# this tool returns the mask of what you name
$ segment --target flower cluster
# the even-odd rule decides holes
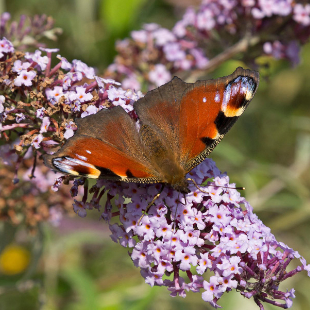
[[[120,79],[124,88],[141,89],[141,83],[145,80],[157,87],[166,83],[172,79],[172,73],[179,71],[184,71],[196,68],[203,69],[209,61],[204,55],[203,50],[198,46],[198,42],[191,40],[179,40],[175,34],[167,29],[163,28],[156,24],[146,24],[142,30],[131,32],[132,39],[126,39],[117,43],[116,47],[119,54],[115,63],[109,66],[106,74],[110,76],[115,72],[121,74]],[[136,69],[141,72],[136,72]]]
[[[188,78],[193,70],[198,70],[202,76],[208,70],[214,69],[220,63],[236,56],[240,57],[240,53],[247,51],[246,56],[243,60],[251,65],[251,67],[255,66],[254,60],[263,54],[272,56],[277,59],[287,59],[295,66],[299,61],[299,46],[307,41],[310,35],[310,6],[296,3],[291,0],[221,0],[217,1],[209,0],[204,0],[197,11],[191,8],[188,9],[181,20],[177,22],[171,31],[156,24],[150,24],[144,25],[143,29],[131,32],[131,38],[120,41],[116,45],[118,54],[113,63],[104,74],[122,82],[123,88],[142,89],[150,89],[161,85],[167,82],[176,74]]]
[[[142,96],[141,92],[126,91],[117,87],[118,83],[112,80],[100,78],[95,75],[95,70],[79,60],[73,60],[71,64],[65,58],[58,55],[59,62],[51,69],[52,54],[59,50],[41,48],[32,53],[23,53],[15,50],[11,42],[4,37],[0,42],[0,79],[1,83],[0,90],[3,95],[0,95],[0,138],[4,143],[0,148],[3,167],[3,175],[11,176],[15,184],[21,181],[17,174],[25,173],[23,179],[23,188],[27,187],[24,182],[31,182],[33,189],[29,194],[35,196],[38,190],[43,194],[39,198],[49,202],[50,208],[56,205],[44,196],[54,182],[55,174],[44,167],[41,160],[41,154],[53,152],[53,149],[72,136],[77,128],[74,122],[75,118],[83,117],[97,112],[104,107],[120,105],[129,112],[133,109],[131,104]],[[10,208],[1,208],[1,218],[10,219],[12,223],[17,223],[9,214],[13,214],[10,210],[16,206],[15,214],[28,209],[17,207],[16,199],[22,200],[19,195],[13,197],[12,184],[4,190],[6,182],[0,189],[4,192],[12,194],[5,196],[12,201]],[[54,185],[52,190],[57,190],[63,182],[67,182],[71,178],[59,177]],[[64,210],[68,202],[68,189],[58,195],[64,199]],[[48,209],[43,217],[37,217],[37,221],[25,220],[32,223],[48,218]],[[33,161],[32,167],[28,164]],[[36,212],[28,212],[34,215]],[[28,218],[21,215],[23,219]],[[29,169],[28,173],[24,169]]]
[[[158,192],[161,186],[156,185],[141,185],[133,183],[117,183],[100,180],[89,192],[95,192],[91,202],[75,202],[75,211],[84,217],[88,208],[94,207],[99,208],[99,202],[104,192],[108,190],[108,198],[102,217],[110,223],[111,237],[113,241],[131,249],[130,254],[134,264],[140,269],[146,283],[152,286],[166,286],[173,296],[185,297],[187,291],[202,292],[202,298],[216,308],[219,307],[218,302],[223,293],[236,289],[247,298],[253,297],[260,309],[264,309],[262,302],[285,308],[291,307],[295,289],[285,292],[279,291],[279,283],[303,270],[307,271],[310,277],[310,265],[295,251],[275,239],[269,228],[264,225],[253,212],[252,208],[236,189],[234,184],[229,184],[229,177],[220,173],[212,159],[208,159],[190,172],[189,177],[199,184],[204,183],[214,177],[213,181],[198,189],[194,184],[189,185],[191,192],[185,196],[166,186],[147,214],[144,214],[148,204]],[[302,265],[291,271],[286,271],[289,264],[294,258],[299,259]],[[206,271],[212,272],[213,276],[206,278]]]
[[[12,42],[14,42],[14,47],[18,46],[20,50],[24,50],[32,46],[39,47],[46,46],[39,41],[43,38],[47,38],[51,40],[56,40],[58,35],[62,33],[62,30],[59,28],[53,28],[54,22],[52,18],[45,15],[36,15],[32,18],[29,18],[23,14],[20,18],[19,22],[14,21],[10,23],[11,15],[7,12],[3,12],[0,17],[0,38],[6,38]]]
[[[0,146],[0,156],[2,160],[0,167],[0,189],[1,193],[0,204],[0,217],[1,221],[5,221],[10,223],[15,226],[24,226],[31,232],[36,232],[38,225],[44,221],[48,221],[57,226],[65,213],[68,214],[74,214],[72,209],[71,194],[67,187],[61,187],[56,196],[51,187],[55,181],[55,173],[41,164],[38,164],[35,172],[33,169],[33,161],[31,152],[29,152],[22,162],[14,150],[9,144]],[[17,187],[16,170],[18,168],[19,174],[24,176],[19,181]]]
[[[1,131],[4,138],[8,141],[17,137],[12,134],[18,128],[23,128],[25,132],[19,136],[20,142],[13,146],[21,156],[25,155],[30,148],[45,152],[72,136],[76,127],[73,121],[74,118],[81,117],[96,113],[101,109],[105,107],[120,105],[129,112],[132,108],[132,103],[142,96],[141,92],[126,91],[113,85],[120,85],[113,80],[104,79],[96,76],[93,68],[78,60],[73,60],[71,64],[65,58],[58,55],[59,62],[51,69],[52,53],[59,50],[42,48],[32,53],[15,52],[11,42],[4,38],[0,43],[0,52],[4,55],[0,58],[2,70],[0,90],[7,95],[0,97],[0,103]],[[42,55],[43,51],[48,55]]]

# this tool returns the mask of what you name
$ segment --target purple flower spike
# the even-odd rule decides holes
[[[186,197],[166,186],[147,214],[142,215],[160,187],[156,185],[146,185],[130,183],[117,183],[99,180],[97,187],[105,186],[109,197],[104,216],[109,222],[112,217],[119,216],[120,224],[110,225],[112,240],[132,249],[129,253],[136,267],[140,268],[146,283],[152,286],[166,286],[173,296],[186,297],[186,291],[201,292],[203,299],[215,308],[221,307],[217,304],[224,293],[237,288],[246,298],[253,298],[260,308],[264,310],[263,303],[269,303],[284,308],[291,306],[295,291],[279,292],[279,283],[303,270],[309,271],[310,267],[302,257],[284,244],[277,241],[268,228],[257,218],[249,204],[229,182],[229,177],[221,173],[210,158],[191,171],[191,177],[198,183],[212,175],[215,181],[201,187],[205,192],[199,191],[191,184],[192,191]],[[86,209],[91,207],[75,201],[74,209],[82,217],[86,216]],[[301,260],[302,265],[289,272],[285,270],[294,257]],[[118,212],[114,212],[110,202],[114,195],[118,197],[116,201]],[[208,280],[203,276],[207,271],[214,273]],[[124,204],[124,198],[130,198],[131,202]],[[180,276],[180,272],[185,272],[188,277]],[[202,172],[206,173],[204,178]]]

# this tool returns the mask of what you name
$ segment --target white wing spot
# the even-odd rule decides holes
[[[80,159],[84,161],[87,161],[87,158],[81,155],[77,154],[75,155]]]
[[[206,97],[204,97],[203,100],[204,104],[207,100]]]
[[[90,154],[91,154],[91,151],[87,150],[85,151]]]

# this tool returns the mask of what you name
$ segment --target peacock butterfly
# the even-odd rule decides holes
[[[147,93],[144,97],[134,103],[134,109],[140,121],[140,129],[137,130],[136,123],[120,106],[102,110],[96,114],[76,120],[78,130],[54,155],[44,155],[44,161],[47,166],[63,173],[90,178],[101,178],[126,182],[170,184],[174,189],[182,193],[189,193],[188,185],[185,175],[206,158],[229,130],[243,112],[255,94],[259,81],[259,72],[244,69],[239,67],[231,75],[213,80],[201,81],[192,84],[186,83],[176,77],[164,85]]]

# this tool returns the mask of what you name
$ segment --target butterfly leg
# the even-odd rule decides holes
[[[191,178],[187,178],[187,181],[192,181],[196,188],[202,192],[207,193],[209,193],[201,189],[195,181],[195,180]]]
[[[139,225],[141,221],[145,214],[147,214],[150,208],[154,203],[160,196],[165,186],[165,184],[163,183],[159,192],[159,193],[154,196],[152,200],[148,205],[145,211],[143,211],[143,213],[139,219],[137,223],[137,225]]]

